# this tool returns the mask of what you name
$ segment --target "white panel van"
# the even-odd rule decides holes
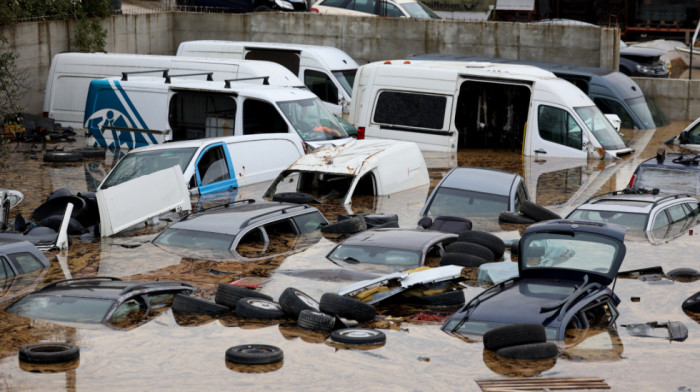
[[[265,85],[261,79],[254,84],[249,81],[203,81],[191,79],[175,79],[132,76],[126,74],[126,78],[111,78],[95,80],[90,83],[85,106],[84,126],[89,132],[88,145],[116,149],[129,149],[172,141],[228,136],[283,133],[293,136],[304,149],[308,150],[331,144],[338,145],[352,140],[337,119],[315,95],[306,89]]]
[[[176,56],[196,56],[271,61],[282,65],[299,77],[309,89],[328,105],[332,112],[340,116],[348,113],[348,106],[351,101],[353,84],[358,65],[350,56],[341,50],[333,47],[282,43],[202,40],[183,42],[179,45]]]
[[[191,57],[187,58],[172,56],[127,54],[87,53],[68,52],[57,54],[52,60],[47,80],[43,110],[45,116],[50,117],[65,126],[82,127],[86,98],[90,80],[121,76],[123,72],[168,70],[171,75],[212,72],[215,80],[269,76],[268,82],[272,85],[304,88],[304,84],[292,73],[280,65],[268,62],[235,59]],[[253,83],[259,84],[259,80]]]
[[[366,64],[359,67],[353,88],[354,98],[348,120],[358,127],[358,136],[404,140],[416,142],[423,151],[456,151],[457,147],[480,148],[508,148],[529,156],[581,158],[589,157],[600,158],[618,156],[631,152],[611,123],[586,95],[579,88],[547,71],[533,66],[477,62],[419,61],[396,60]]]

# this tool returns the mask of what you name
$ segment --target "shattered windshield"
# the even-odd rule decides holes
[[[418,251],[412,251],[401,249],[367,246],[358,246],[338,245],[327,257],[334,261],[340,261],[350,263],[365,263],[386,265],[399,266],[416,266],[421,264],[421,253]]]
[[[310,99],[282,102],[277,103],[284,115],[289,121],[299,134],[303,140],[307,142],[342,139],[349,137],[344,129],[338,122],[336,118],[327,108],[319,98],[310,98]]]
[[[644,97],[639,97],[627,100],[627,101],[633,111],[644,125],[648,128],[656,128],[668,125],[670,122],[665,116],[652,99]]]
[[[575,110],[598,141],[605,150],[618,150],[626,148],[626,146],[622,138],[599,109],[595,106],[588,107],[581,107],[575,108]]]
[[[332,71],[332,73],[341,85],[346,92],[347,92],[349,96],[352,96],[352,91],[356,73],[357,73],[357,69],[351,69],[353,70],[348,70]]]
[[[183,172],[192,158],[198,147],[187,148],[133,152],[125,155],[109,174],[99,189],[105,189],[137,178],[146,175],[178,165]]]

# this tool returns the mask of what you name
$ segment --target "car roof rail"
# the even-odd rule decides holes
[[[229,208],[230,206],[245,203],[252,204],[257,201],[254,199],[239,199],[241,200],[236,200],[232,202],[228,202],[217,205],[210,207],[200,209],[199,211],[187,213],[180,221],[184,221],[193,216],[210,211],[219,209],[224,208]]]
[[[259,77],[251,77],[245,78],[225,79],[224,81],[225,83],[224,88],[231,88],[231,84],[230,82],[236,81],[240,81],[253,80],[262,79],[263,81],[263,85],[269,85],[269,76],[263,76]]]
[[[628,195],[637,194],[649,194],[656,195],[660,192],[658,188],[654,188],[650,190],[645,189],[633,190],[627,188],[623,188],[625,189],[601,193],[593,196],[586,200],[583,204],[588,204],[593,200],[601,197],[608,196],[614,196],[624,194],[630,194]]]
[[[122,77],[121,81],[128,81],[128,75],[137,74],[151,73],[158,72],[162,72],[162,77],[166,78],[168,77],[169,69],[161,69],[157,70],[153,70],[137,71],[122,72]]]
[[[213,81],[213,72],[200,72],[198,73],[181,74],[175,75],[170,75],[166,73],[162,76],[165,78],[165,84],[170,84],[171,82],[171,78],[176,77],[180,77],[199,76],[206,75],[207,77],[206,81]]]
[[[151,282],[138,282],[130,285],[124,288],[119,294],[122,295],[133,291],[140,288],[147,287],[160,286],[171,285],[184,286],[190,288],[194,290],[195,288],[194,286],[188,283],[180,281],[155,281]]]
[[[694,197],[689,194],[673,194],[661,198],[653,203],[652,207],[656,206],[660,203],[666,201],[670,199],[676,199],[684,197]]]
[[[96,280],[117,281],[121,281],[122,279],[114,277],[100,276],[90,276],[86,277],[81,277],[61,280],[50,283],[36,291],[41,291],[50,288],[52,288],[64,283],[70,283],[80,281]]]
[[[311,208],[311,206],[304,204],[298,204],[300,205],[286,206],[282,208],[271,211],[266,212],[262,214],[252,217],[241,223],[239,230],[249,225],[251,223],[263,219],[268,216],[275,215],[279,214],[280,215],[290,212],[290,210],[299,209],[303,210]]]

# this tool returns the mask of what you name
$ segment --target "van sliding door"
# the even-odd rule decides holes
[[[210,137],[232,136],[235,134],[236,102],[231,94],[197,92],[193,91],[176,91],[170,100],[169,109],[169,124],[173,134],[172,141],[196,139]]]
[[[271,49],[251,48],[245,48],[248,50],[245,54],[245,60],[257,60],[274,62],[279,64],[290,70],[295,75],[299,76],[300,64],[300,51]]]

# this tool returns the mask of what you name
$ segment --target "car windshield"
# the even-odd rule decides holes
[[[387,265],[398,266],[417,266],[421,264],[421,255],[419,251],[412,251],[401,249],[371,246],[358,246],[339,245],[328,255],[328,259],[350,263],[363,263]]]
[[[183,173],[196,151],[197,147],[188,148],[132,152],[124,156],[109,174],[99,189],[105,189],[137,178],[146,175],[178,165],[179,165]]]
[[[451,331],[458,334],[466,336],[477,335],[482,335],[491,330],[513,324],[508,323],[487,321],[477,321],[452,318],[443,328],[444,330]],[[548,340],[556,340],[558,332],[558,328],[545,327],[545,335]]]
[[[317,97],[303,100],[280,102],[277,103],[283,113],[299,134],[304,141],[314,141],[335,140],[349,137],[344,129],[338,122],[335,117]]]
[[[589,233],[578,232],[561,234],[557,233],[545,232],[527,236],[522,239],[520,267],[522,271],[534,268],[570,269],[601,274],[608,274],[616,261],[620,248],[618,243],[607,237]]]
[[[632,110],[647,128],[656,128],[668,125],[670,122],[665,116],[652,99],[643,97],[626,100]]]
[[[425,215],[434,216],[498,216],[500,212],[509,210],[509,203],[508,197],[499,195],[442,187],[437,190],[434,198]]]
[[[406,3],[400,4],[404,9],[410,16],[414,18],[431,19],[440,19],[440,17],[424,4],[420,2],[413,2],[411,3]]]
[[[28,295],[6,308],[6,312],[29,318],[57,321],[63,321],[93,323],[101,323],[108,312],[114,304],[114,300],[93,298],[73,297],[68,296]]]
[[[227,250],[231,248],[234,237],[231,235],[201,231],[179,229],[171,227],[163,231],[152,243],[159,245],[179,247],[184,247],[194,249]]]
[[[634,184],[634,189],[652,189],[657,188],[663,193],[683,193],[700,194],[700,170],[694,169],[691,166],[687,169],[659,166],[640,166]]]
[[[332,73],[341,85],[346,92],[347,92],[349,96],[352,96],[352,90],[355,78],[356,72],[357,74],[357,69],[350,70],[346,70],[332,71]]]
[[[575,110],[598,141],[605,150],[617,150],[626,148],[625,144],[622,138],[599,109],[595,106],[588,107],[581,107],[575,108]]]
[[[615,211],[597,210],[586,210],[580,209],[572,212],[566,219],[579,220],[586,220],[602,222],[616,223],[627,227],[632,230],[643,231],[647,220],[647,215],[642,213],[635,213]]]

